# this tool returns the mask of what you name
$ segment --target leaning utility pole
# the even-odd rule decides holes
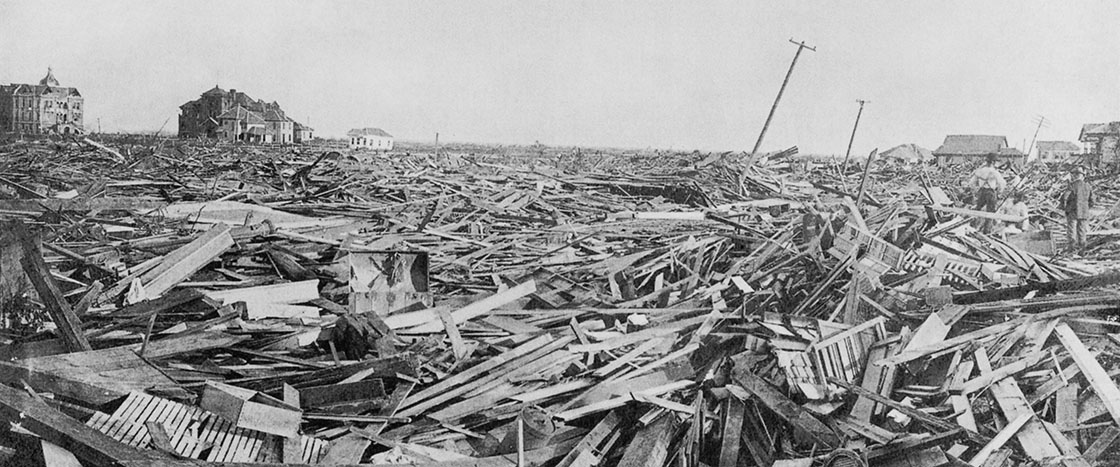
[[[803,49],[808,49],[815,52],[815,47],[807,46],[804,41],[795,42],[792,38],[788,41],[798,46],[797,50],[770,111],[758,138],[750,155],[750,160],[752,162],[761,145],[767,130],[775,113],[777,107],[789,81],[791,75],[799,57]]]
[[[1045,117],[1041,115],[1037,115],[1037,125],[1036,130],[1026,153],[1026,159],[1030,159],[1030,154],[1036,141],[1037,136],[1040,130],[1044,125],[1049,127],[1049,123]]]
[[[856,100],[859,104],[859,108],[849,143],[848,145],[843,163],[841,167],[845,166],[849,159],[851,150],[854,142],[854,138],[856,133],[864,105],[870,101],[862,100]]]

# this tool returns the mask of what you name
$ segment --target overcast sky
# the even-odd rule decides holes
[[[859,154],[908,142],[935,149],[946,134],[1005,134],[1012,145],[1026,149],[1039,114],[1052,122],[1038,138],[1076,141],[1081,123],[1120,119],[1120,2],[1100,1],[701,1],[214,1],[0,1],[0,82],[38,82],[50,65],[63,85],[76,86],[86,98],[86,127],[95,130],[99,118],[104,131],[176,131],[178,107],[216,84],[281,104],[290,117],[313,126],[321,136],[339,136],[352,127],[377,126],[404,140],[431,140],[438,130],[445,141],[750,151],[796,49],[787,39],[805,40],[818,50],[802,54],[762,148],[775,150],[797,145],[803,153],[844,154],[860,99],[868,99],[852,153]]]

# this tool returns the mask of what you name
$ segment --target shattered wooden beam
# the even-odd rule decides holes
[[[840,440],[838,435],[799,405],[795,403],[766,381],[748,370],[743,364],[737,362],[732,371],[732,379],[755,397],[764,405],[784,420],[803,432],[811,439],[821,445],[831,448],[840,447]]]
[[[1025,425],[1013,432],[1027,456],[1037,461],[1061,455],[1061,452],[1047,433],[1040,420],[1034,419],[1035,412],[1028,403],[1020,388],[1013,378],[1006,377],[993,382],[989,387],[989,390],[1007,420],[1016,420],[1026,416]],[[982,375],[993,373],[985,347],[979,347],[974,354],[977,367]]]
[[[67,348],[74,352],[91,350],[92,349],[82,330],[81,323],[55,282],[31,233],[20,223],[9,224],[14,229],[23,249],[23,255],[20,261],[23,268],[56,326]]]
[[[224,224],[220,224],[210,229],[188,244],[175,250],[166,256],[156,268],[141,276],[141,282],[147,295],[151,297],[158,297],[179,283],[187,279],[234,245],[234,241],[230,233],[230,227]]]
[[[970,304],[991,302],[1019,298],[1025,296],[1028,292],[1035,291],[1039,295],[1046,295],[1064,291],[1096,287],[1120,283],[1120,271],[1110,271],[1098,275],[1038,283],[1033,283],[1021,286],[1000,288],[991,290],[957,295],[953,296],[953,302],[957,304]]]
[[[725,410],[719,463],[718,467],[736,467],[738,464],[739,453],[741,444],[740,439],[742,431],[745,412],[745,406],[743,402],[734,397],[729,397],[725,402]]]
[[[1070,353],[1074,361],[1081,369],[1092,388],[1103,402],[1112,418],[1116,423],[1120,424],[1120,390],[1115,383],[1093,355],[1089,351],[1070,327],[1064,323],[1059,323],[1054,330],[1063,345]]]
[[[1021,216],[1016,216],[984,211],[935,205],[927,207],[936,211],[968,216],[995,220],[1005,222],[1021,222],[1025,219]]]
[[[829,382],[844,388],[853,393],[889,407],[902,413],[914,419],[927,426],[940,431],[947,431],[962,427],[929,414],[916,408],[898,402],[874,392],[836,378],[828,378]],[[969,439],[977,444],[984,444],[990,441],[988,437],[966,429]]]
[[[677,417],[671,414],[665,414],[653,423],[640,429],[635,435],[633,440],[627,447],[622,458],[617,465],[621,467],[659,467],[663,465],[669,453],[669,446],[675,431]]]

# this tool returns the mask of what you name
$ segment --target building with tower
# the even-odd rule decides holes
[[[47,73],[37,84],[18,84],[0,85],[0,132],[23,134],[84,134],[83,116],[84,112],[84,99],[76,88],[62,86],[53,74],[53,70],[49,67]]]

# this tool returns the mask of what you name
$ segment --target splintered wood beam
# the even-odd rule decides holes
[[[840,437],[826,425],[817,419],[806,410],[788,398],[768,382],[746,369],[744,365],[737,362],[732,371],[732,379],[755,397],[764,405],[782,419],[804,433],[811,439],[821,445],[831,448],[840,447]]]
[[[1049,295],[1057,292],[1104,286],[1120,282],[1120,271],[1110,271],[1095,276],[1083,277],[1047,282],[1026,284],[1022,286],[1008,287],[953,296],[953,304],[969,304],[982,303],[1021,298],[1031,291],[1037,291],[1037,295]]]
[[[1063,346],[1070,352],[1073,359],[1089,382],[1091,387],[1105,405],[1114,422],[1120,424],[1120,391],[1115,383],[1097,360],[1070,327],[1064,323],[1059,323],[1054,330]]]
[[[894,409],[910,417],[931,428],[941,431],[947,431],[963,427],[934,416],[916,408],[902,404],[889,398],[837,378],[828,377],[828,382],[841,387],[855,394]],[[966,429],[966,433],[972,442],[982,445],[990,441],[988,437]]]
[[[718,467],[737,467],[738,461],[741,443],[740,439],[742,431],[745,412],[745,406],[743,402],[734,397],[728,397],[725,403],[726,411],[724,415],[724,421],[722,433],[722,438],[719,463]]]
[[[158,297],[179,283],[187,279],[235,244],[230,232],[231,228],[224,224],[220,224],[207,231],[191,242],[175,250],[166,256],[157,267],[141,276],[141,281],[147,294],[152,297]]]
[[[1005,377],[991,383],[988,389],[1007,420],[1016,420],[1026,415],[1025,425],[1018,429],[1014,433],[1027,456],[1035,460],[1040,460],[1061,455],[1059,448],[1054,444],[1053,440],[1046,432],[1041,422],[1037,420],[1031,421],[1035,414],[1018,385],[1013,378]],[[993,373],[985,347],[979,347],[974,354],[977,367],[982,375]]]
[[[21,260],[21,264],[23,268],[56,326],[68,350],[73,352],[93,350],[82,330],[81,323],[55,282],[32,235],[22,223],[12,223],[11,225],[20,241],[23,254]]]
[[[1022,414],[1010,422],[987,444],[967,463],[975,467],[981,467],[990,455],[1005,444],[1030,420],[1034,417],[1033,412]]]
[[[617,436],[611,436],[618,428],[623,418],[615,411],[611,411],[583,437],[569,453],[558,463],[555,467],[568,467],[588,465],[597,465],[602,455],[606,453],[613,442],[610,440],[618,440]]]
[[[663,465],[669,453],[669,446],[675,431],[677,417],[666,413],[653,423],[640,429],[626,449],[617,467],[659,467]]]

